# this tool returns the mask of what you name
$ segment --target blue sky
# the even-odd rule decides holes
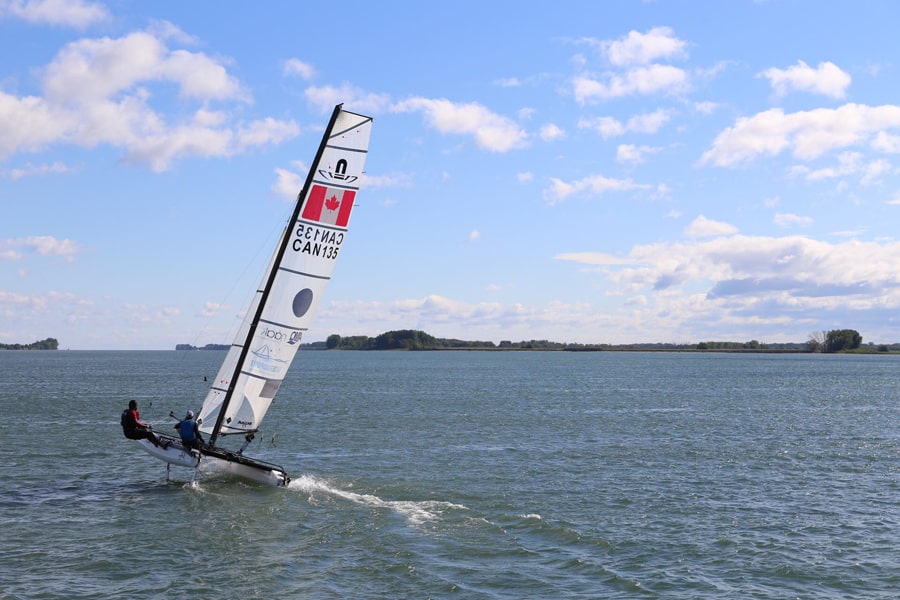
[[[731,341],[802,342],[824,329],[853,328],[874,344],[900,342],[900,127],[898,3],[787,0],[715,2],[564,1],[528,5],[513,1],[284,3],[180,2],[0,1],[0,343],[26,343],[52,336],[71,349],[171,349],[178,343],[229,343],[286,219],[334,104],[375,117],[366,173],[340,260],[306,341],[324,340],[330,334],[373,336],[391,329],[421,329],[441,338],[598,343]]]

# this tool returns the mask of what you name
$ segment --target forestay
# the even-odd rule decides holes
[[[254,432],[259,428],[295,356],[301,340],[329,280],[346,235],[356,193],[361,180],[371,132],[372,118],[345,111],[339,105],[335,109],[292,216],[234,341],[202,405],[198,420],[202,431],[210,435],[212,444],[218,436]]]

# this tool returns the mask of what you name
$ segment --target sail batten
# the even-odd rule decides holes
[[[311,273],[299,271],[292,270],[287,267],[279,267],[279,270],[290,273],[307,277],[319,279],[330,280],[330,276],[316,275]]]
[[[335,262],[345,238],[367,155],[372,118],[345,111],[338,105],[335,109],[289,221],[232,345],[201,408],[199,419],[201,430],[209,434],[213,444],[218,436],[257,431],[294,358],[331,275]]]

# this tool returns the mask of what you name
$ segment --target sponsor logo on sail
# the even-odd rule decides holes
[[[251,351],[254,357],[250,361],[250,367],[258,371],[276,374],[282,372],[282,367],[278,364],[272,364],[277,363],[286,364],[287,360],[282,360],[272,357],[271,348],[266,344],[264,344],[256,349]]]
[[[323,178],[338,181],[344,183],[351,183],[357,180],[359,177],[352,175],[348,175],[346,172],[348,165],[347,159],[339,159],[336,164],[334,171],[329,171],[321,168],[318,172]]]
[[[266,326],[258,331],[258,336],[270,341],[280,343],[286,343],[292,345],[299,343],[302,338],[302,332],[298,331],[287,331]],[[261,346],[259,351],[262,355],[266,353],[265,346]],[[271,358],[271,351],[269,348],[268,357]],[[305,308],[308,310],[308,306]],[[295,298],[295,303],[297,302]]]

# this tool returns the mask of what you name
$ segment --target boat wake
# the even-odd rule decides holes
[[[302,475],[292,480],[288,485],[289,489],[309,494],[312,502],[317,494],[325,494],[336,497],[364,506],[387,509],[404,516],[411,525],[415,526],[439,520],[446,511],[453,510],[466,510],[465,506],[448,502],[428,500],[424,501],[400,501],[386,500],[372,494],[361,494],[347,491],[334,487],[324,480],[308,475]]]

